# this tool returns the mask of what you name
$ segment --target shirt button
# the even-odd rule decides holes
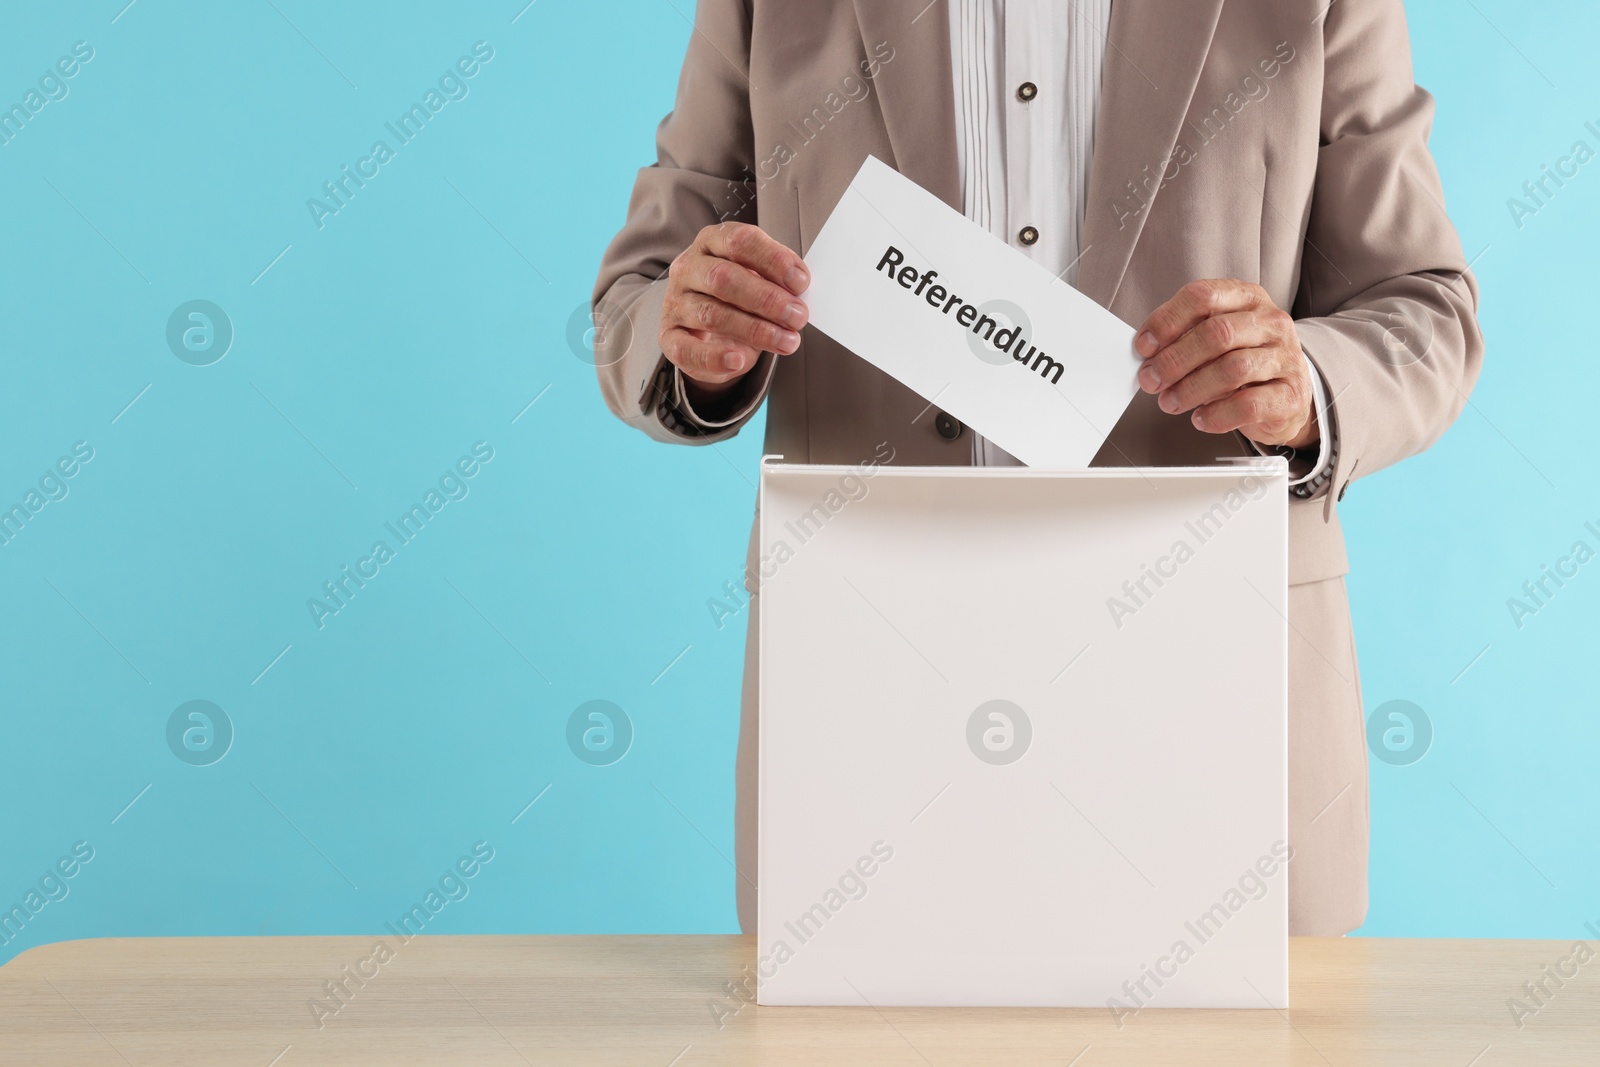
[[[1018,240],[1025,246],[1031,246],[1035,244],[1039,237],[1039,232],[1034,226],[1025,226],[1019,231]]]
[[[1017,91],[1017,96],[1019,100],[1025,103],[1033,100],[1038,95],[1038,88],[1033,82],[1024,82],[1019,87]]]
[[[955,440],[960,436],[963,430],[963,424],[947,413],[941,411],[935,417],[935,427],[940,436],[947,440]]]

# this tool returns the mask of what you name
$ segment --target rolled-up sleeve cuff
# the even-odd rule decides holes
[[[662,413],[663,421],[676,432],[686,436],[717,436],[736,429],[754,415],[767,393],[776,365],[776,357],[771,353],[763,353],[754,368],[741,379],[739,388],[716,406],[721,410],[714,412],[699,412],[690,401],[684,375],[676,365],[669,364],[671,378],[668,389],[664,391],[666,401]]]

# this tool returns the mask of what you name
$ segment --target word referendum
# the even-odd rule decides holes
[[[7,545],[20,534],[24,526],[50,502],[64,500],[70,491],[66,480],[75,477],[83,465],[91,461],[95,455],[93,447],[87,441],[78,441],[72,447],[71,456],[62,456],[38,478],[37,489],[29,488],[20,502],[0,511],[0,546]]]
[[[0,145],[8,145],[21,131],[25,124],[38,114],[51,102],[64,100],[71,92],[67,82],[78,74],[82,67],[94,58],[95,51],[87,41],[78,41],[72,47],[71,55],[59,57],[52,69],[48,69],[37,79],[37,89],[29,87],[20,102],[0,111]]]
[[[947,315],[956,307],[955,321],[964,328],[969,328],[1000,352],[1010,354],[1014,360],[1050,379],[1053,384],[1059,383],[1064,366],[1027,342],[1020,326],[1001,328],[998,320],[979,313],[978,307],[949,292],[944,286],[931,282],[939,273],[933,269],[921,273],[913,266],[903,266],[904,254],[893,246],[889,246],[874,270],[884,272],[902,287],[923,298],[929,306]],[[1024,344],[1029,350],[1023,355]]]
[[[78,841],[72,846],[70,855],[63,855],[39,877],[37,889],[30,887],[20,903],[13,904],[10,909],[0,913],[0,945],[8,944],[22,933],[24,927],[50,903],[65,899],[69,893],[68,881],[78,874],[82,866],[92,861],[95,855],[93,847],[86,841]]]
[[[385,128],[396,138],[396,148],[381,139],[374,142],[367,156],[358,159],[353,170],[349,164],[343,164],[338,178],[324,182],[322,189],[327,201],[314,197],[308,198],[306,205],[318,230],[324,229],[326,218],[338,214],[367,182],[380,174],[382,166],[396,158],[397,148],[408,144],[447,103],[465,99],[470,91],[466,81],[476,76],[484,65],[494,59],[494,48],[481,40],[472,45],[472,57],[462,56],[438,78],[437,89],[429,87],[420,103],[415,103],[394,121],[385,123]]]
[[[420,503],[414,504],[396,520],[383,524],[398,542],[395,548],[382,539],[374,542],[368,554],[357,560],[353,571],[349,564],[343,564],[338,577],[324,582],[322,590],[327,599],[307,598],[306,606],[318,630],[324,629],[326,618],[339,614],[368,582],[380,575],[382,567],[398,556],[398,548],[407,545],[421,533],[433,516],[441,512],[448,502],[464,500],[470,492],[468,483],[495,455],[493,447],[484,440],[472,445],[472,456],[463,456],[437,480],[437,488],[428,487]]]
[[[471,890],[468,884],[495,855],[493,847],[486,841],[478,841],[472,846],[471,855],[462,855],[451,868],[447,868],[438,881],[438,890],[430,887],[420,903],[415,903],[399,920],[399,930],[392,924],[385,924],[403,946],[422,932],[427,923],[450,903],[464,900]],[[356,993],[379,975],[382,966],[397,958],[397,949],[384,938],[379,938],[366,956],[343,968],[338,978],[325,981],[323,985],[324,995],[319,998],[308,998],[307,1006],[318,1029],[323,1029],[328,1018],[336,1016],[352,1002]]]

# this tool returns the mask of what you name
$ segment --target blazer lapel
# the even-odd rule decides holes
[[[875,46],[885,41],[894,49],[895,58],[881,67],[874,84],[894,158],[885,161],[960,212],[962,208],[955,138],[949,14],[945,4],[925,0],[852,0],[867,56],[873,55]]]
[[[1103,306],[1110,307],[1120,287],[1189,107],[1222,9],[1223,0],[1114,0],[1096,129],[1077,287]],[[924,0],[852,0],[867,55],[881,41],[895,48],[895,59],[881,67],[874,83],[894,158],[886,161],[956,210],[962,210],[955,132],[949,17],[946,4]]]
[[[1103,306],[1110,307],[1122,283],[1188,110],[1219,18],[1223,0],[1114,0],[1095,136],[1077,287]]]

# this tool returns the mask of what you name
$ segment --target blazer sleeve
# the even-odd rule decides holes
[[[1301,343],[1328,385],[1338,455],[1324,506],[1325,518],[1357,472],[1364,476],[1430,447],[1461,412],[1480,370],[1485,344],[1476,321],[1477,287],[1444,207],[1441,183],[1427,144],[1433,113],[1433,98],[1414,83],[1402,0],[1343,0],[1328,7],[1323,28],[1325,61],[1318,164],[1294,314]]]
[[[657,129],[657,161],[638,172],[625,224],[604,253],[592,300],[595,329],[594,352],[601,390],[608,408],[622,420],[660,441],[701,444],[729,438],[756,412],[770,384],[776,357],[764,352],[733,394],[720,400],[717,412],[697,412],[685,397],[682,376],[661,351],[658,340],[667,268],[705,226],[726,221],[753,221],[755,194],[753,132],[749,98],[750,13],[746,0],[699,0],[673,109]]]

